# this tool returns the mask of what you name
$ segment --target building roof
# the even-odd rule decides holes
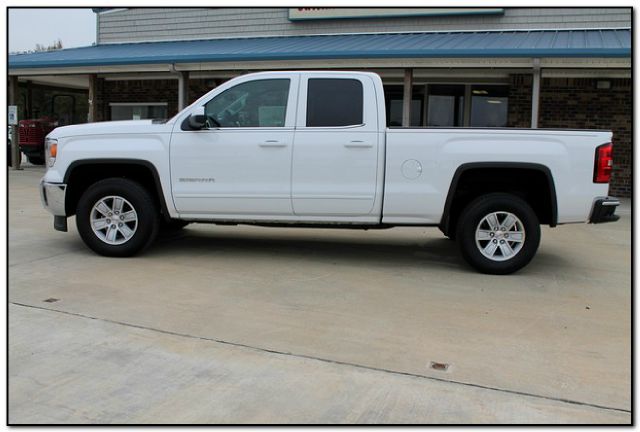
[[[444,32],[330,35],[246,38],[115,44],[108,44],[39,53],[9,55],[9,69],[172,63],[235,61],[338,59],[353,58],[371,58],[522,57],[631,57],[631,29],[592,29],[588,30],[559,30]]]

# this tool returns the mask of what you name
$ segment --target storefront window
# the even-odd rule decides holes
[[[45,86],[29,83],[21,84],[19,90],[20,99],[19,108],[19,120],[40,119],[46,119],[55,123],[59,126],[86,122],[86,118],[88,110],[87,95],[87,91],[78,89],[68,89]]]
[[[459,127],[464,125],[464,101],[465,85],[430,85],[429,88],[427,120],[427,126],[442,127]]]
[[[384,86],[386,107],[387,126],[396,127],[402,126],[403,96],[403,86]],[[412,94],[410,126],[417,127],[422,125],[422,118],[424,106],[424,86],[414,86]]]
[[[472,95],[470,126],[475,127],[506,127],[508,119],[508,86],[494,85],[474,85],[471,89],[471,97]]]
[[[136,103],[111,103],[111,120],[131,120],[154,119],[167,119],[167,104],[165,103],[148,104],[142,103],[138,104]]]
[[[506,127],[508,122],[508,104],[509,86],[497,84],[428,84],[414,85],[411,107],[410,126],[443,127]],[[403,87],[386,85],[384,89],[387,112],[387,120],[388,126],[402,126],[403,98]]]

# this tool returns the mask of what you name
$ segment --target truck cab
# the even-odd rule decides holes
[[[176,118],[171,141],[171,180],[176,210],[185,218],[239,219],[370,224],[380,223],[382,199],[382,177],[384,169],[384,100],[375,90],[383,86],[378,76],[370,73],[300,73],[275,72],[244,76],[214,94],[199,100]],[[204,114],[200,121],[192,122],[194,112]]]

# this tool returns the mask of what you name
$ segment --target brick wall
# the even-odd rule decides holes
[[[103,79],[99,79],[97,85],[97,112],[98,121],[106,121],[110,120],[110,108],[109,103],[118,102],[140,103],[147,102],[166,102],[168,117],[171,117],[178,112],[178,80],[140,80],[118,81],[107,81]]]
[[[614,167],[609,194],[621,197],[630,197],[632,192],[632,143],[631,139],[632,127],[631,119],[632,105],[631,79],[610,79],[611,89],[596,89],[597,80],[588,78],[543,78],[541,84],[541,93],[539,127],[548,128],[607,129],[614,131]],[[531,91],[532,79],[531,75],[512,75],[509,104],[509,127],[529,127],[531,112]]]
[[[107,81],[100,78],[97,83],[97,121],[106,121],[111,120],[109,103],[118,102],[140,103],[149,102],[167,102],[167,113],[169,118],[175,115],[178,111],[178,80],[140,80],[118,81]],[[191,103],[224,81],[220,79],[189,79],[189,88],[188,103]]]
[[[532,78],[532,75],[517,74],[510,77],[509,100],[508,127],[515,127],[526,128],[530,127],[531,117]]]
[[[215,78],[217,79],[189,79],[189,103],[191,103],[221,84],[227,80],[225,79]]]
[[[631,123],[632,102],[631,79],[611,79],[611,89],[596,89],[596,79],[566,78],[547,78],[542,80],[541,87],[541,102],[540,127],[547,127],[551,128],[560,127],[606,129],[612,130],[614,135],[614,167],[610,189],[610,193],[616,196],[631,197],[632,144],[631,139],[632,128]]]
[[[109,117],[105,116],[105,105],[107,104],[107,100],[109,96],[105,89],[105,80],[99,77],[96,81],[96,89],[95,102],[97,106],[96,111],[96,117],[94,121],[105,121],[109,119]]]

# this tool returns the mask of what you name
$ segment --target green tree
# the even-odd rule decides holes
[[[33,52],[45,52],[50,51],[59,50],[63,48],[63,44],[60,38],[59,40],[53,42],[50,46],[45,46],[37,43],[34,49]]]

